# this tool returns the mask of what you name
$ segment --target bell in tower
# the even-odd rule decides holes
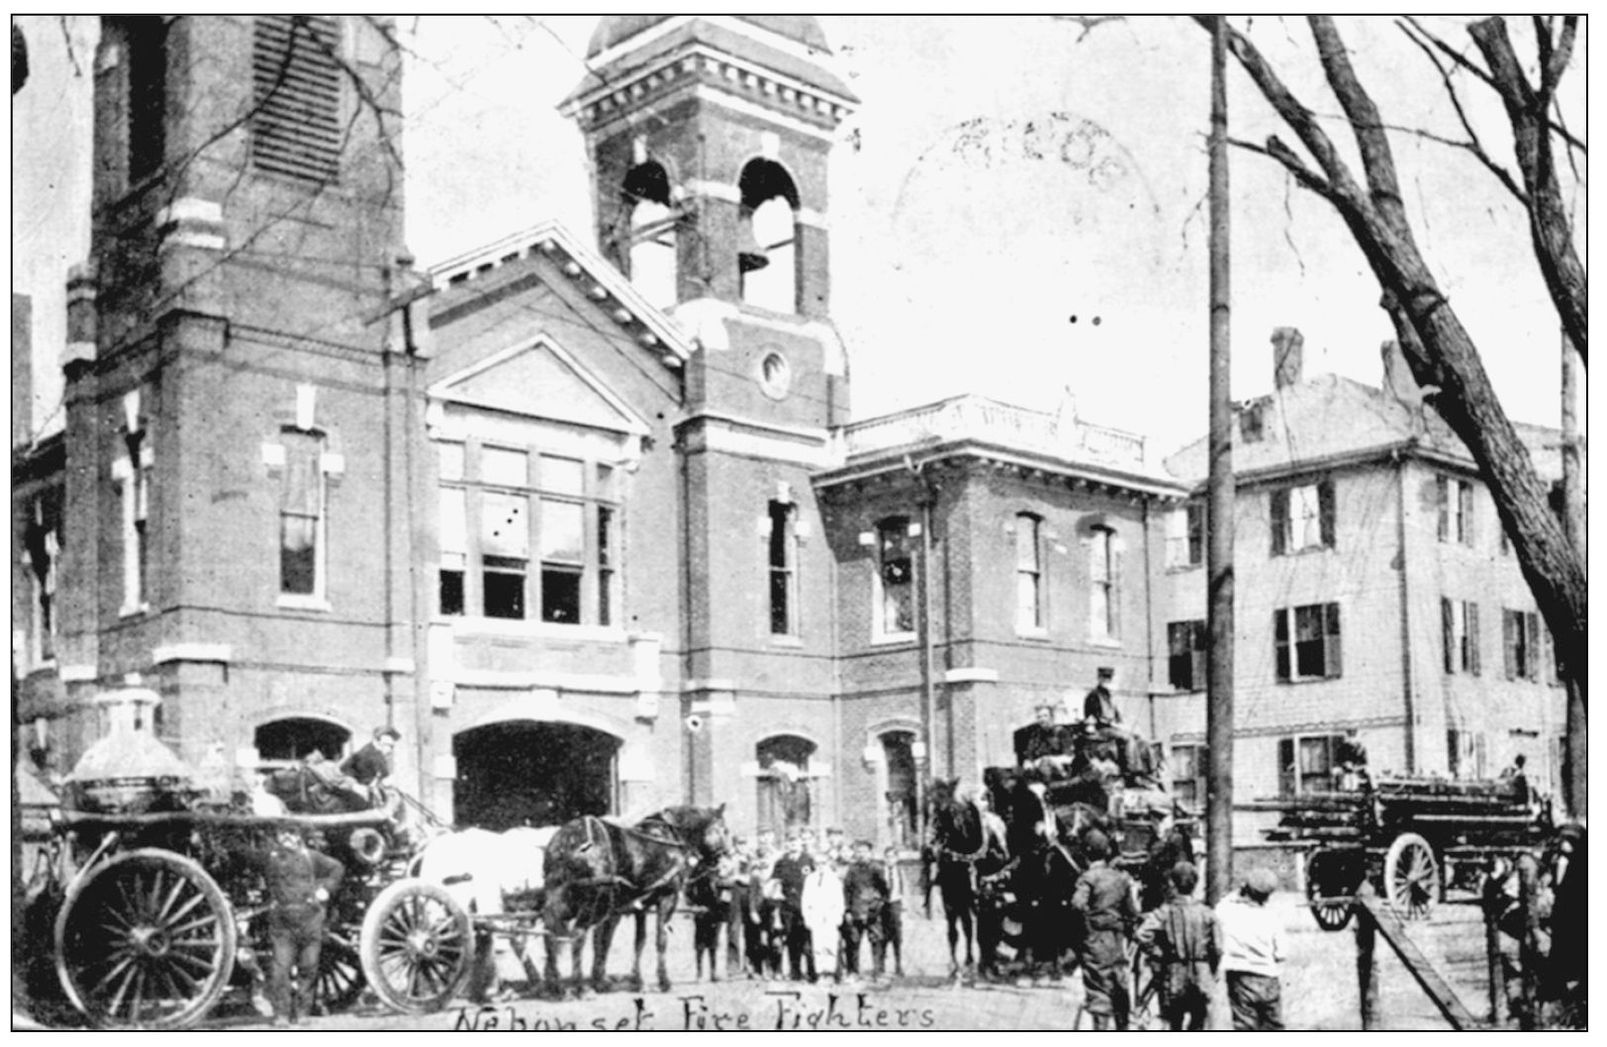
[[[829,308],[827,165],[838,126],[859,102],[831,67],[832,53],[816,18],[803,16],[607,16],[601,19],[587,51],[589,74],[561,106],[582,127],[595,171],[594,198],[602,249],[654,303],[671,308],[706,299],[808,321],[826,319]]]

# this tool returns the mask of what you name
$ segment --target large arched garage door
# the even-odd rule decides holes
[[[457,772],[453,821],[460,826],[477,826],[496,831],[517,826],[557,825],[581,815],[604,815],[618,810],[617,759],[622,740],[610,733],[580,724],[558,722],[505,721],[472,728],[454,736],[453,749]]]
[[[346,727],[333,721],[310,717],[287,717],[259,725],[254,731],[253,742],[261,761],[286,762],[299,761],[317,752],[330,760],[339,759],[346,750],[351,738],[351,731]]]

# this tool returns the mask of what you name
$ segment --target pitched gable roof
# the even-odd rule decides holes
[[[646,421],[596,376],[545,335],[528,342],[505,349],[433,384],[428,391],[431,398],[482,408],[560,421],[592,428],[644,435],[650,432]]]
[[[690,357],[693,343],[673,319],[647,302],[624,274],[585,245],[561,223],[550,220],[455,257],[429,269],[430,278],[437,291],[474,291],[474,282],[495,274],[500,267],[537,254],[550,259],[568,279],[585,288],[586,296],[646,350],[654,353],[664,367],[678,371]],[[461,296],[437,295],[432,307],[432,319],[446,314],[461,301]]]
[[[1477,468],[1464,444],[1431,406],[1403,401],[1381,389],[1338,375],[1326,374],[1247,401],[1236,410],[1233,429],[1233,468],[1238,475],[1278,474],[1403,447]],[[1520,423],[1514,425],[1542,476],[1558,475],[1557,430]],[[1208,474],[1207,439],[1202,437],[1167,458],[1164,464],[1170,473],[1189,482],[1202,482]],[[1260,412],[1262,436],[1257,440],[1244,440],[1241,422],[1246,413]]]

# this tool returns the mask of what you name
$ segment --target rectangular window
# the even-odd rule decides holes
[[[483,612],[486,617],[521,619],[526,617],[525,587],[529,558],[528,500],[525,496],[486,492],[481,496],[480,543],[482,574]]]
[[[1471,482],[1442,475],[1436,477],[1436,498],[1438,506],[1438,539],[1443,542],[1452,542],[1469,546],[1473,545],[1473,486]]]
[[[439,613],[445,616],[460,616],[465,614],[465,565],[467,549],[467,528],[466,491],[461,488],[442,487],[440,492],[439,551],[440,557],[438,583]]]
[[[529,457],[527,451],[489,446],[482,446],[480,453],[480,482],[490,485],[523,488],[530,486],[529,471]]]
[[[1191,691],[1204,689],[1206,680],[1208,636],[1206,620],[1191,620],[1169,623],[1167,627],[1169,652],[1168,673],[1170,684],[1178,690]]]
[[[1480,672],[1478,608],[1476,603],[1442,598],[1442,631],[1445,672],[1450,673],[1459,672],[1476,674]]]
[[[1337,602],[1278,609],[1273,612],[1277,680],[1281,682],[1339,677],[1341,673],[1340,613]]]
[[[879,603],[876,621],[878,635],[887,636],[909,633],[915,630],[913,590],[913,573],[912,540],[909,534],[910,524],[906,518],[899,517],[883,521],[877,527],[878,570],[876,587]]]
[[[1503,609],[1503,634],[1505,657],[1505,677],[1510,680],[1515,679],[1537,680],[1539,676],[1540,652],[1539,619],[1536,613]]]
[[[1264,403],[1260,402],[1243,405],[1238,412],[1238,417],[1241,441],[1245,443],[1260,442],[1264,437]]]
[[[1288,736],[1278,741],[1278,760],[1280,792],[1284,795],[1292,795],[1331,791],[1333,786],[1336,755],[1344,735]]]
[[[787,502],[771,501],[768,508],[767,554],[769,591],[770,631],[772,635],[794,635],[796,628],[796,562],[795,507]]]
[[[1486,777],[1488,772],[1488,763],[1486,738],[1482,733],[1455,728],[1447,728],[1447,765],[1449,776],[1454,779],[1478,779]]]
[[[1119,553],[1115,532],[1107,527],[1093,527],[1091,531],[1089,542],[1090,612],[1090,635],[1096,639],[1118,639],[1120,635],[1120,622],[1118,593],[1120,576]]]
[[[1207,748],[1202,745],[1174,745],[1172,751],[1172,788],[1174,800],[1185,807],[1193,809],[1203,806],[1207,792]]]
[[[320,434],[296,430],[285,430],[280,437],[285,450],[285,464],[281,503],[280,592],[287,595],[320,596],[323,591],[321,581],[324,493],[324,477],[321,463],[323,440]]]
[[[465,448],[462,443],[444,442],[438,444],[439,479],[443,481],[461,481],[465,479]]]
[[[539,456],[540,476],[539,486],[544,493],[580,497],[584,496],[584,467],[582,462],[578,460],[547,455]]]
[[[1018,514],[1015,521],[1015,535],[1017,606],[1016,622],[1018,631],[1038,631],[1043,629],[1041,520],[1029,514]]]
[[[256,17],[254,24],[253,77],[253,107],[251,111],[252,163],[260,169],[312,182],[328,182],[337,178],[344,130],[340,116],[341,84],[339,23],[334,17],[311,15],[273,15]]]
[[[165,160],[167,50],[168,18],[161,16],[140,16],[126,19],[128,94],[128,181],[131,186],[159,170]]]
[[[1169,568],[1193,566],[1203,563],[1206,507],[1202,504],[1192,504],[1175,510],[1169,514],[1167,526],[1166,564]]]
[[[606,626],[612,624],[613,610],[616,601],[614,593],[615,577],[614,563],[616,539],[614,531],[614,509],[607,506],[597,506],[597,578],[598,604],[597,621],[599,625]]]
[[[540,539],[542,621],[561,623],[576,623],[581,621],[581,596],[585,554],[584,545],[584,507],[581,503],[541,499]]]
[[[1332,480],[1324,480],[1317,483],[1296,486],[1273,491],[1270,498],[1271,518],[1272,555],[1284,555],[1309,549],[1335,547],[1335,518],[1334,489]]]

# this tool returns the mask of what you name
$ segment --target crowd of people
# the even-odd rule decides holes
[[[726,976],[762,980],[819,981],[885,977],[887,952],[892,952],[894,974],[902,975],[904,876],[892,847],[877,858],[869,840],[850,843],[839,829],[789,831],[779,845],[775,832],[764,829],[751,838],[738,836],[716,869],[695,876],[687,894],[696,911],[694,940],[699,978],[706,962],[709,976],[717,981],[721,936],[726,937]],[[870,970],[865,969],[865,945],[869,946]]]

